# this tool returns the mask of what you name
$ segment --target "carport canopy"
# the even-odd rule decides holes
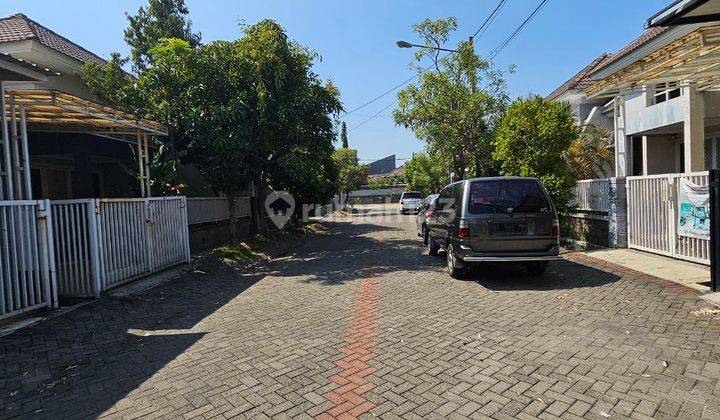
[[[602,79],[589,86],[585,91],[590,97],[612,97],[633,92],[644,85],[651,85],[668,82],[678,82],[681,86],[693,85],[700,91],[720,91],[720,25],[702,27],[674,41],[617,72]]]
[[[2,117],[2,161],[0,161],[0,200],[32,199],[28,145],[28,131],[37,131],[72,133],[85,133],[136,144],[138,152],[139,178],[142,197],[148,197],[151,191],[149,156],[149,137],[166,136],[168,132],[166,127],[156,122],[135,117],[128,113],[72,95],[54,90],[38,89],[15,89],[0,82],[0,93]]]
[[[36,129],[45,131],[78,132],[94,134],[120,138],[129,137],[133,138],[137,135],[165,136],[168,132],[166,127],[156,122],[138,118],[128,113],[72,95],[54,90],[32,89],[16,89],[5,87],[5,103],[8,111],[7,115],[11,115],[10,108],[13,103],[16,108],[24,108],[26,121],[30,130]]]

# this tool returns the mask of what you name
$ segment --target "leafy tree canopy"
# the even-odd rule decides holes
[[[406,162],[404,169],[405,179],[409,190],[422,192],[423,196],[438,192],[449,181],[448,166],[438,158],[434,158],[424,152],[414,154],[412,158]]]
[[[147,7],[140,7],[135,15],[126,14],[130,26],[124,30],[125,40],[131,48],[131,56],[133,68],[138,72],[144,71],[152,62],[149,53],[150,49],[158,45],[163,38],[173,38],[185,40],[194,47],[200,44],[201,34],[192,32],[192,25],[188,17],[189,12],[184,0],[149,0]]]
[[[344,194],[361,187],[367,181],[367,165],[359,165],[356,149],[342,148],[335,151],[333,155],[333,159],[338,169],[338,185],[340,192]]]
[[[492,156],[492,143],[497,125],[506,107],[508,100],[501,72],[493,68],[490,63],[480,58],[475,52],[472,39],[461,43],[457,47],[458,52],[441,57],[439,51],[420,49],[415,54],[415,66],[419,74],[419,83],[408,87],[398,93],[398,106],[393,115],[396,123],[412,130],[418,138],[425,141],[429,153],[449,163],[457,179],[473,176],[490,175],[496,171]],[[457,26],[456,18],[432,20],[428,19],[415,25],[414,30],[427,45],[443,46]],[[419,63],[426,58],[430,58],[434,70],[425,72]]]
[[[566,159],[566,152],[578,133],[569,104],[547,100],[539,96],[528,99],[518,99],[511,104],[499,127],[495,146],[494,157],[500,164],[500,170],[503,175],[514,176],[531,176],[540,178],[559,209],[565,210],[572,194],[574,179]]]

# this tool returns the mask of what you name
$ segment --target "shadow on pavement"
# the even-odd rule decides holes
[[[500,291],[541,290],[559,290],[596,287],[602,286],[617,281],[620,277],[614,274],[568,260],[560,260],[552,262],[543,276],[531,276],[522,264],[508,264],[494,263],[482,264],[472,269],[467,276],[467,280],[476,281],[481,285],[491,290]],[[444,263],[444,254],[441,259]]]
[[[104,297],[62,316],[19,331],[0,340],[0,418],[23,417],[68,418],[94,417],[107,410],[204,337],[204,332],[192,331],[203,319],[246,290],[262,278],[259,274],[193,272],[181,278],[135,295],[122,298]]]

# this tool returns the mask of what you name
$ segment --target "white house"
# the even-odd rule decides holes
[[[580,208],[590,213],[606,213],[609,246],[626,246],[705,264],[709,263],[709,239],[678,234],[677,223],[679,219],[678,206],[680,186],[687,182],[702,186],[708,183],[707,170],[720,168],[720,0],[677,0],[648,19],[645,32],[615,54],[600,57],[551,94],[549,98],[569,101],[577,111],[580,122],[600,115],[610,118],[614,137],[615,159],[614,178],[578,181],[576,192]]]

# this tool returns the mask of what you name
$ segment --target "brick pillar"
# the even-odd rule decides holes
[[[610,208],[608,214],[608,243],[611,248],[627,248],[627,201],[626,182],[625,178],[609,178],[609,200]]]

